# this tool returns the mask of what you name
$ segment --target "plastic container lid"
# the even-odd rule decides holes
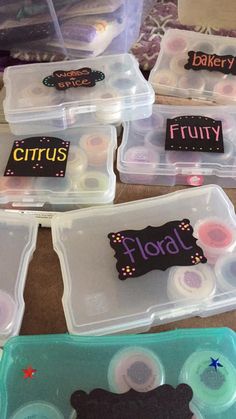
[[[5,378],[0,381],[1,419],[63,419],[75,419],[82,414],[86,417],[110,418],[165,417],[172,416],[184,418],[199,419],[221,418],[234,419],[236,405],[235,392],[236,335],[234,331],[226,328],[185,329],[153,334],[97,337],[85,337],[66,334],[56,335],[19,336],[10,340],[4,347],[3,355],[0,365],[0,375]],[[33,369],[34,375],[30,379]],[[26,372],[28,378],[24,378]]]
[[[134,57],[129,54],[115,55],[102,57],[79,60],[49,63],[32,64],[25,66],[8,67],[4,73],[4,82],[6,90],[6,97],[4,101],[4,110],[6,119],[14,133],[18,134],[39,133],[62,129],[72,126],[96,125],[100,122],[105,123],[118,123],[124,120],[132,120],[149,117],[151,113],[151,108],[155,98],[153,89],[143,76]],[[114,72],[114,67],[118,67],[119,71]]]
[[[75,334],[93,334],[98,335],[128,331],[147,331],[152,325],[172,321],[176,318],[197,315],[208,315],[233,308],[236,301],[235,290],[225,294],[216,286],[215,263],[205,263],[204,254],[196,238],[195,230],[191,231],[199,220],[207,220],[214,216],[224,221],[233,234],[236,230],[236,221],[233,205],[220,187],[212,185],[204,187],[180,191],[160,197],[106,207],[85,209],[57,215],[52,219],[52,231],[54,248],[60,259],[64,284],[63,306],[69,332]],[[181,286],[181,275],[180,282],[168,278],[172,276],[172,272],[192,272],[196,269],[198,273],[197,278],[187,277],[187,286]],[[182,251],[183,242],[173,239],[178,231],[180,235],[189,233],[190,247]],[[196,287],[193,299],[192,284]],[[228,255],[233,251],[228,248]]]
[[[234,79],[233,60],[236,48],[236,41],[231,38],[177,29],[169,29],[163,36],[161,44],[161,50],[155,65],[150,74],[149,80],[155,91],[159,94],[167,95],[186,98],[192,98],[208,100],[223,104],[234,104],[236,100],[236,83]],[[234,52],[232,55],[232,47],[234,47]]]
[[[24,302],[23,295],[25,282],[29,263],[36,245],[37,233],[38,226],[36,221],[33,217],[16,214],[10,214],[2,211],[0,225],[0,254],[2,262],[0,292],[0,343],[1,345],[10,337],[18,334],[21,324],[24,312]]]
[[[121,180],[126,183],[148,184],[153,185],[168,185],[181,184],[195,186],[199,186],[203,184],[214,183],[224,187],[236,187],[236,139],[235,135],[236,125],[236,115],[234,107],[217,106],[213,108],[204,106],[193,107],[162,105],[154,104],[151,117],[143,120],[124,123],[122,142],[118,150],[117,165]]]
[[[0,126],[1,135],[0,154],[0,206],[10,203],[15,207],[35,207],[40,210],[47,203],[54,205],[60,205],[65,211],[69,205],[92,205],[110,203],[114,200],[116,179],[113,169],[114,154],[117,141],[115,128],[111,126],[103,126],[78,128],[36,136],[15,136],[9,132],[7,126]],[[61,170],[60,162],[64,162],[66,149],[69,149],[66,166]],[[13,145],[15,150],[10,164],[7,166]],[[66,174],[61,178],[61,172]]]

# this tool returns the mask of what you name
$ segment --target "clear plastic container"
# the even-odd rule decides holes
[[[128,331],[145,332],[155,325],[193,316],[207,316],[234,309],[236,302],[236,284],[226,291],[222,291],[222,269],[219,275],[215,265],[220,257],[234,253],[236,248],[236,220],[233,205],[220,187],[211,185],[180,191],[160,197],[106,207],[85,209],[57,215],[52,219],[52,231],[54,247],[60,259],[64,284],[63,306],[69,332],[73,334],[111,334]],[[178,222],[178,229],[189,232],[193,227],[193,235],[197,240],[197,244],[200,248],[191,247],[191,258],[184,262],[187,250],[177,260],[179,247],[161,244],[165,231],[165,239],[173,236],[169,229],[153,233],[150,227],[145,236],[138,232],[148,226],[161,227],[173,221]],[[116,245],[119,249],[119,258],[114,257]],[[203,224],[207,227],[205,236],[200,228]],[[118,265],[121,257],[122,264]]]
[[[148,335],[136,336],[100,337],[100,338],[65,335],[22,336],[11,339],[4,347],[0,368],[0,376],[5,379],[0,380],[1,412],[1,419],[18,419],[36,417],[51,419],[75,419],[81,415],[106,419],[144,417],[150,419],[157,417],[176,417],[196,419],[234,419],[236,411],[236,341],[235,332],[226,328],[216,328],[212,329],[188,329]]]
[[[5,117],[13,133],[20,135],[46,132],[78,126],[95,125],[100,123],[109,124],[117,124],[124,121],[150,117],[155,97],[153,89],[145,79],[139,69],[136,59],[130,53],[111,56],[80,60],[49,63],[30,64],[25,66],[8,67],[4,73],[4,81],[6,89],[6,97],[4,101],[4,107]]]
[[[37,223],[33,217],[25,216],[17,214],[7,214],[1,211],[0,232],[0,255],[2,263],[1,270],[0,301],[1,312],[0,321],[0,343],[1,347],[7,341],[9,337],[17,335],[20,329],[25,307],[23,295],[28,266],[36,246],[37,232],[38,227]]]
[[[5,123],[0,128],[1,139],[0,148],[0,205],[1,209],[26,210],[39,212],[48,211],[65,211],[91,205],[96,205],[112,203],[115,195],[116,179],[113,169],[114,155],[117,143],[115,127],[109,126],[84,127],[46,134],[42,136],[13,136]],[[41,172],[46,168],[53,168],[55,161],[63,156],[59,151],[60,143],[57,147],[57,153],[55,158],[55,142],[58,138],[66,147],[64,142],[70,142],[64,178],[60,173],[53,172],[54,177],[49,177],[47,172],[45,178]],[[19,160],[14,168],[15,176],[6,170],[8,161],[15,141],[20,150],[14,157]],[[23,172],[25,158],[27,163],[33,167],[35,174]],[[42,150],[49,149],[48,162],[44,158],[45,154],[38,151],[39,141],[42,141]]]
[[[197,186],[214,183],[226,188],[236,188],[236,113],[234,107],[217,106],[213,107],[192,107],[161,105],[153,105],[153,115],[149,118],[124,124],[123,139],[118,151],[117,166],[122,182],[127,183],[172,186],[178,184],[182,185]],[[204,147],[209,143],[208,135],[214,125],[214,121],[221,121],[224,152],[222,153],[209,151],[204,151]],[[166,150],[165,147],[167,134],[170,135],[170,127],[173,126],[173,145],[181,131],[181,119],[187,122],[183,124],[189,127],[190,131],[184,130],[185,139],[180,139],[180,150]],[[201,128],[207,125],[211,128],[203,132]],[[197,152],[197,145],[199,141],[203,144]],[[191,121],[197,119],[195,129]],[[188,140],[188,147],[185,146]],[[217,142],[213,139],[213,144]],[[173,121],[168,123],[169,119]]]
[[[25,0],[2,0],[0,4],[0,49],[13,50],[22,56],[38,59],[49,60],[59,57],[74,58],[91,56],[108,53],[112,54],[128,52],[131,46],[138,36],[141,22],[143,7],[143,0],[102,0],[37,0],[32,3]]]
[[[203,34],[195,32],[176,29],[171,29],[165,32],[161,45],[161,50],[156,63],[150,75],[149,80],[157,93],[163,95],[174,96],[184,98],[191,98],[210,101],[222,104],[235,104],[236,98],[236,86],[234,64],[236,53],[236,41],[234,38]],[[188,69],[184,66],[191,64]]]

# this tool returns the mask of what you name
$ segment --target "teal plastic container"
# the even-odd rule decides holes
[[[82,407],[78,410],[73,408],[78,401],[78,392],[82,391],[88,393],[96,389],[101,389],[118,394],[114,397],[122,397],[131,389],[136,390],[136,402],[153,390],[167,384],[180,389],[179,384],[186,383],[190,388],[190,419],[236,419],[236,337],[234,332],[226,328],[216,329],[191,329],[179,330],[157,334],[98,337],[85,337],[66,335],[29,336],[12,338],[4,347],[2,359],[0,363],[0,378],[1,419],[82,419],[95,417],[91,415],[86,417]],[[173,416],[166,416],[163,410],[163,417],[186,419],[174,412]],[[111,418],[123,419],[123,416],[111,416]],[[105,419],[105,417],[95,416],[100,419]],[[147,416],[153,418],[162,416]]]

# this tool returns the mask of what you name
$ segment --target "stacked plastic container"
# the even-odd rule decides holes
[[[236,98],[235,65],[236,47],[236,42],[235,38],[230,38],[175,29],[171,29],[166,32],[161,43],[161,51],[158,57],[156,64],[150,74],[150,82],[159,94],[174,96],[181,98],[191,98],[203,100],[207,100],[222,104],[235,104]]]
[[[15,56],[28,61],[53,60],[64,58],[75,58],[93,56],[103,54],[120,53],[128,51],[133,43],[138,37],[142,14],[143,0],[92,0],[39,0],[32,2],[12,0],[2,0],[0,4],[0,13],[1,17],[0,28],[0,49],[11,49]]]
[[[126,54],[121,54],[98,58],[10,67],[5,70],[4,77],[6,96],[4,103],[5,116],[14,135],[7,132],[5,127],[2,128],[1,157],[1,178],[0,207],[36,211],[63,211],[93,205],[112,203],[115,193],[116,180],[113,169],[114,154],[116,147],[116,128],[110,124],[120,125],[123,120],[131,120],[150,117],[152,110],[152,106],[155,97],[153,89],[143,77],[133,56]],[[55,141],[58,145],[56,150]]]

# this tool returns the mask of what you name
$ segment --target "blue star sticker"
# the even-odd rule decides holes
[[[220,365],[219,358],[217,359],[215,359],[211,357],[211,364],[209,364],[209,367],[214,367],[216,372],[217,370],[217,368],[222,367],[224,366],[221,364]]]

